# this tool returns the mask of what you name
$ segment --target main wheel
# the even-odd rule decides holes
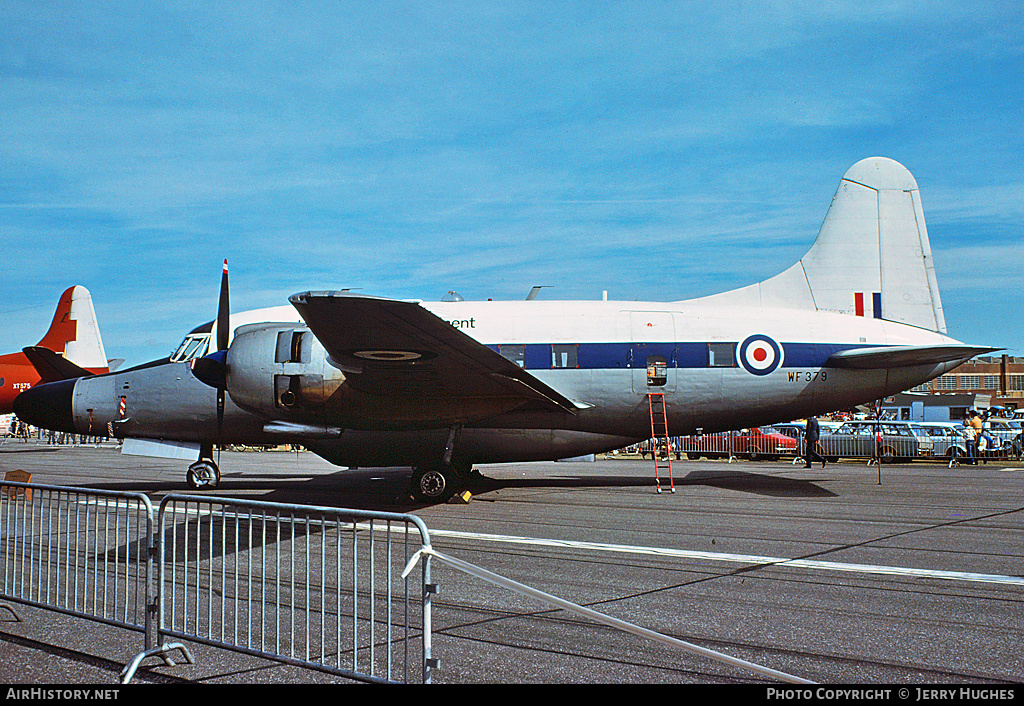
[[[455,465],[449,465],[439,464],[414,469],[412,477],[412,493],[418,500],[435,503],[446,501],[459,491],[470,469]]]
[[[219,468],[213,460],[209,459],[201,459],[189,466],[186,476],[186,481],[190,488],[197,490],[209,490],[217,487],[219,483],[221,476]]]

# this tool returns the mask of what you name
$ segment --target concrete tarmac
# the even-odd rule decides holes
[[[339,469],[308,453],[276,451],[222,453],[223,480],[215,496],[415,513],[425,520],[437,550],[567,600],[671,637],[806,679],[825,684],[1017,684],[1024,680],[1024,467],[1014,461],[955,467],[930,462],[877,466],[852,461],[807,469],[789,462],[673,461],[674,493],[655,493],[653,462],[635,459],[480,466],[470,502],[428,506],[411,503],[407,493],[409,469]],[[435,562],[434,654],[440,661],[435,683],[772,683],[761,675],[610,628],[471,577]],[[16,604],[20,622],[0,609],[0,683],[113,684],[141,638],[135,633]],[[33,441],[0,445],[0,473],[23,468],[39,483],[148,493],[155,501],[168,492],[189,492],[183,479],[187,462],[121,455],[114,445],[51,448]],[[342,678],[195,645],[196,664],[144,666],[135,683],[344,683]]]

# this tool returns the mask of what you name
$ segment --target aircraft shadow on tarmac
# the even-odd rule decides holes
[[[276,474],[244,475],[240,473],[225,473],[220,487],[210,492],[210,496],[225,497],[235,496],[269,502],[403,513],[411,512],[435,504],[413,500],[410,490],[410,468],[366,468],[303,476]],[[706,486],[733,491],[775,497],[811,498],[836,497],[834,493],[809,480],[750,472],[739,469],[722,470],[696,470],[674,480],[674,486]],[[629,488],[652,489],[655,483],[654,477],[631,475],[553,475],[518,478],[496,478],[473,472],[466,487],[474,497],[505,489],[572,489]],[[136,481],[94,485],[107,490],[138,492],[159,496],[169,493],[198,494],[183,485],[174,489],[165,483]]]
[[[410,469],[406,468],[346,469],[340,472],[298,477],[284,474],[266,474],[247,476],[241,473],[224,475],[221,488],[207,495],[221,501],[235,497],[268,502],[337,508],[408,513],[431,505],[413,501],[409,492]],[[835,493],[822,488],[811,481],[730,469],[693,471],[674,481],[676,487],[702,486],[775,497],[834,497]],[[467,487],[474,496],[507,489],[564,489],[637,488],[650,493],[655,479],[634,475],[554,476],[498,479],[474,472]],[[221,547],[258,546],[264,543],[276,543],[275,535],[257,536],[255,529],[235,526],[230,522],[216,520],[206,529],[213,532],[213,541],[201,543],[194,559],[203,560],[222,555]],[[91,487],[150,494],[156,505],[164,494],[173,493],[203,496],[186,488],[169,488],[166,483],[144,482],[95,484]],[[184,547],[190,544],[189,535],[196,531],[195,520],[191,520],[191,531],[186,521],[173,521],[163,531],[166,546]],[[315,522],[310,526],[288,523],[289,541],[320,533]],[[111,556],[138,553],[139,546],[117,548]],[[271,518],[268,525],[277,525]]]
[[[783,497],[827,497],[836,495],[810,481],[735,470],[714,471],[692,471],[685,476],[674,480],[674,486],[700,485],[756,494]],[[647,477],[605,475],[601,476],[567,476],[498,480],[484,476],[477,476],[468,489],[475,494],[496,490],[512,488],[599,488],[628,487],[649,488],[655,486],[655,479]],[[666,486],[666,479],[662,478],[662,486]]]
[[[834,492],[824,489],[813,481],[734,470],[725,471],[713,470],[691,471],[684,477],[676,481],[676,485],[704,485],[729,490],[776,497],[810,498],[837,497]]]

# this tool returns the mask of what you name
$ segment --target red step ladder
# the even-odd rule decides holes
[[[666,406],[663,393],[648,393],[651,423],[652,454],[654,461],[657,490],[659,494],[666,490],[671,493],[675,493],[674,482],[671,467],[672,446],[668,431]],[[662,485],[662,474],[667,473],[667,487]]]

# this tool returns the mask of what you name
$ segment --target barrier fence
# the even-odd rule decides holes
[[[120,675],[127,684],[145,659],[159,657],[172,666],[170,655],[180,650],[188,662],[195,662],[184,640],[372,682],[432,681],[432,603],[431,562],[434,558],[459,571],[616,629],[784,682],[809,684],[805,679],[686,642],[561,599],[432,549],[426,526],[416,516],[176,494],[164,496],[157,513],[146,495],[5,481],[0,483],[0,600],[42,608],[144,633],[144,649],[133,656]],[[420,580],[411,580],[419,563]]]
[[[430,543],[426,528],[415,516],[190,496],[168,495],[160,504],[160,631],[162,636],[195,641],[355,678],[384,681],[430,680],[430,567],[425,565],[422,582],[399,578],[411,555]]]
[[[742,458],[752,460],[773,460],[786,456],[794,456],[797,452],[798,443],[788,437],[742,431],[730,431],[673,438],[673,447],[677,454],[683,455],[692,460],[700,458]]]
[[[149,499],[143,495],[10,482],[4,482],[0,487],[0,587],[1,599],[44,608],[144,633],[147,648],[155,643],[156,633],[151,611],[154,601],[152,536],[154,512]]]
[[[860,459],[883,463],[916,460],[937,460],[954,464],[978,460],[1020,459],[1024,451],[1021,437],[1006,439],[987,435],[975,446],[958,431],[946,426],[931,426],[883,421],[860,422],[851,433],[830,433],[823,429],[816,448],[818,454],[831,462],[841,458]],[[806,443],[803,433],[790,426],[788,433],[774,432],[768,427],[757,429],[701,434],[671,438],[671,447],[675,457],[692,459],[709,458],[760,460],[797,459],[806,456]],[[639,451],[646,455],[656,448],[663,454],[664,450],[656,447],[652,440],[639,445]]]
[[[430,681],[434,662],[431,653],[431,585],[429,560],[421,565],[419,581],[401,574],[416,552],[430,547],[429,531],[417,516],[181,495],[166,495],[156,512],[145,495],[4,481],[0,485],[0,600],[43,608],[143,633],[142,647],[121,673],[126,684],[145,659],[158,656],[171,665],[170,654],[180,649],[189,662],[193,657],[179,640],[213,646],[369,682]]]

